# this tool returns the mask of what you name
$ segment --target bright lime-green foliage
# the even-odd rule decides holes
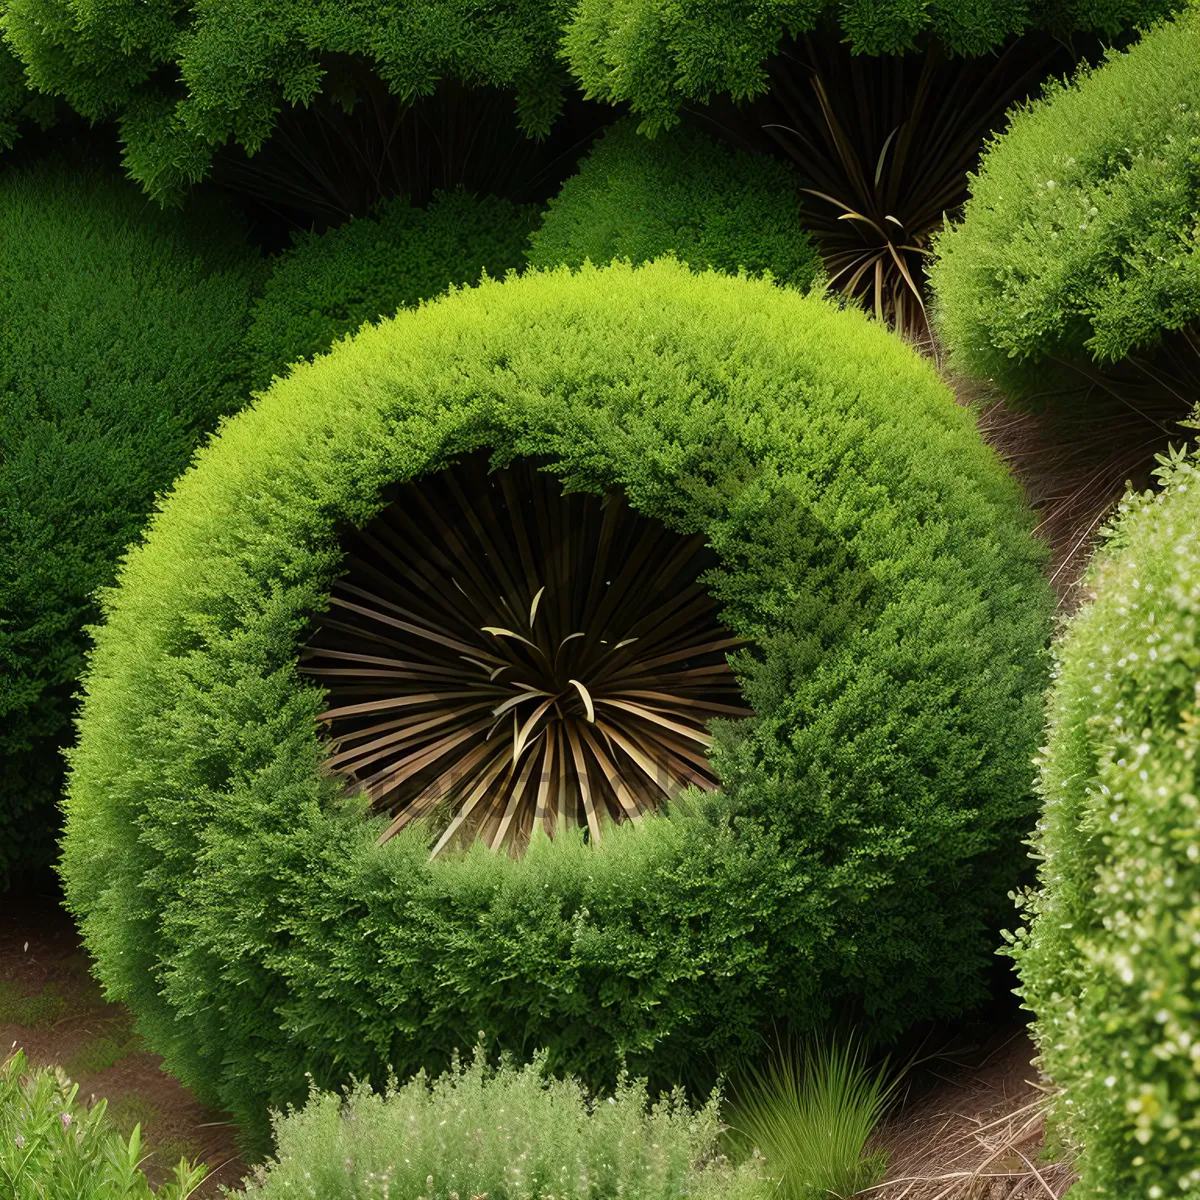
[[[750,1166],[735,1170],[718,1154],[719,1096],[693,1111],[681,1092],[650,1104],[644,1084],[621,1081],[610,1098],[593,1101],[577,1082],[546,1077],[539,1062],[519,1068],[505,1062],[491,1071],[480,1049],[470,1065],[457,1065],[431,1080],[422,1073],[398,1088],[394,1083],[381,1095],[360,1084],[345,1096],[315,1093],[301,1111],[275,1117],[276,1154],[249,1184],[246,1195],[262,1200],[290,1197],[378,1199],[385,1179],[392,1194],[438,1200],[487,1196],[491,1200],[526,1200],[553,1195],[558,1200],[675,1200],[680,1196],[767,1200],[771,1188]]]
[[[888,1153],[870,1142],[887,1109],[900,1077],[887,1080],[885,1068],[870,1068],[861,1049],[851,1043],[833,1044],[819,1042],[802,1054],[794,1050],[778,1054],[762,1069],[753,1071],[729,1121],[736,1136],[765,1155],[767,1172],[776,1185],[780,1200],[819,1200],[857,1195],[879,1183],[886,1171]]]
[[[394,93],[406,98],[430,92],[442,77],[515,88],[520,119],[531,130],[545,131],[559,107],[565,70],[555,62],[555,49],[566,5],[544,0],[370,0],[352,5],[329,0],[295,0],[267,7],[252,0],[199,0],[185,7],[172,0],[116,0],[98,5],[85,0],[7,0],[8,12],[0,24],[4,37],[27,67],[33,88],[63,97],[85,117],[119,116],[130,172],[156,195],[173,198],[208,171],[214,149],[232,137],[252,153],[273,130],[277,112],[284,104],[306,104],[323,90],[330,56],[360,56],[369,62]]]
[[[70,789],[63,876],[109,994],[134,1008],[147,1043],[205,1097],[229,1107],[254,1139],[267,1109],[303,1099],[309,1070],[320,1085],[444,1065],[482,1031],[492,1046],[522,1054],[546,1047],[550,1065],[597,1085],[614,1080],[620,1058],[653,1083],[713,1071],[758,1046],[764,1024],[791,1020],[803,1031],[838,1010],[857,1010],[876,1035],[979,1001],[996,924],[1023,860],[1019,840],[1033,815],[1031,758],[1039,736],[1051,602],[1018,488],[929,364],[865,316],[766,282],[704,274],[665,259],[647,266],[535,272],[471,288],[372,326],[278,382],[201,451],[124,564],[96,635]],[[425,831],[411,828],[378,847],[380,826],[322,765],[322,689],[298,673],[297,649],[343,563],[337,532],[378,512],[392,482],[418,477],[485,446],[497,461],[535,457],[576,490],[622,490],[634,508],[682,532],[703,531],[723,565],[707,581],[730,626],[751,643],[733,662],[757,719],[719,728],[713,762],[726,791],[694,813],[608,829],[599,846],[539,837],[518,862],[482,848],[430,862]]]
[[[1036,1030],[1044,1069],[1065,1092],[1059,1111],[1069,1134],[1082,1143],[1080,1197],[1200,1197],[1200,982],[1200,808],[1197,757],[1200,735],[1200,473],[1191,457],[1164,469],[1166,492],[1129,496],[1122,504],[1115,537],[1092,568],[1095,601],[1075,618],[1057,651],[1057,675],[1049,706],[1051,733],[1042,761],[1041,790],[1046,804],[1035,849],[1041,857],[1040,889],[1023,900],[1033,925],[1013,945],[1027,1005],[1037,1014]]]
[[[93,592],[113,579],[116,558],[137,533],[154,497],[186,464],[199,439],[243,399],[241,347],[257,266],[231,221],[193,209],[185,219],[164,215],[125,180],[59,164],[0,175],[0,878],[13,866],[49,862],[55,801],[61,789],[63,769],[58,751],[69,730],[76,681],[83,659],[83,624],[96,616]]]
[[[478,200],[462,190],[437,196],[427,209],[414,208],[403,196],[382,202],[371,216],[345,224],[323,234],[300,234],[293,247],[276,260],[262,297],[255,305],[247,338],[256,383],[264,385],[293,362],[325,352],[340,338],[364,324],[440,294],[453,285],[476,284],[484,271],[494,279],[524,265],[527,239],[538,215],[534,207],[519,208],[494,197]]]
[[[586,93],[615,103],[626,102],[651,133],[676,122],[681,103],[724,93],[738,99],[764,92],[769,84],[764,63],[776,52],[785,34],[811,30],[823,21],[837,21],[855,52],[877,54],[907,50],[935,39],[954,54],[979,55],[994,49],[1011,34],[1037,28],[1064,34],[1074,31],[1096,31],[1109,35],[1146,23],[1179,7],[1179,0],[939,0],[850,0],[835,5],[828,0],[705,0],[683,5],[667,0],[582,0],[573,7],[564,38],[566,58]]]
[[[100,1100],[89,1109],[77,1102],[78,1087],[56,1070],[29,1067],[21,1051],[0,1065],[0,1193],[8,1200],[153,1200],[186,1200],[207,1172],[182,1160],[175,1168],[173,1179],[154,1191],[139,1166],[143,1158],[139,1127],[126,1142],[106,1118],[106,1101]]]
[[[1200,8],[1193,8],[1068,86],[1056,85],[1014,118],[1010,130],[992,144],[975,179],[963,220],[940,237],[932,277],[940,331],[959,367],[978,377],[993,378],[1015,397],[1047,389],[1054,379],[1054,360],[1117,362],[1136,350],[1151,349],[1168,333],[1200,320]]]
[[[696,130],[678,129],[652,140],[638,134],[633,121],[625,121],[608,130],[550,206],[542,226],[531,239],[530,262],[534,266],[579,265],[587,258],[599,266],[621,257],[637,265],[671,251],[695,269],[713,268],[736,274],[740,267],[755,275],[769,270],[777,281],[804,289],[811,285],[820,270],[819,258],[803,227],[797,184],[790,169],[773,159],[727,150]]]

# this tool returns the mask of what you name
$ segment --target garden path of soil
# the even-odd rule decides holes
[[[124,1006],[107,1003],[89,972],[89,961],[52,878],[0,894],[0,1062],[15,1048],[23,1048],[31,1063],[60,1066],[80,1087],[81,1098],[107,1098],[109,1111],[125,1136],[140,1122],[149,1158],[144,1166],[153,1184],[163,1181],[181,1156],[210,1164],[210,1174],[195,1196],[204,1200],[221,1196],[221,1185],[235,1189],[247,1170],[237,1151],[233,1127],[223,1115],[205,1108],[187,1089],[161,1069],[161,1058],[142,1049]],[[1037,1163],[1041,1142],[1040,1117],[1029,1108],[1042,1096],[1031,1060],[1034,1050],[1023,1027],[1004,1017],[1002,1027],[969,1044],[961,1037],[927,1049],[906,1084],[904,1101],[880,1131],[879,1140],[890,1152],[889,1184],[867,1194],[880,1200],[983,1200],[1064,1195],[1072,1180],[1069,1172]]]
[[[81,1099],[106,1097],[110,1114],[126,1137],[139,1122],[149,1157],[143,1167],[154,1185],[169,1177],[180,1157],[209,1163],[210,1174],[194,1195],[198,1200],[221,1196],[221,1185],[235,1187],[247,1170],[237,1154],[233,1127],[222,1114],[211,1111],[161,1068],[161,1058],[142,1049],[123,1005],[106,1003],[94,979],[71,918],[61,909],[61,896],[49,877],[0,894],[0,1062],[19,1047],[32,1064],[61,1066],[78,1085]]]

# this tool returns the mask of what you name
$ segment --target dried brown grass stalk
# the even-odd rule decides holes
[[[1012,464],[1039,515],[1038,531],[1052,547],[1051,577],[1068,612],[1081,600],[1079,582],[1105,520],[1129,485],[1142,490],[1151,484],[1157,456],[1169,447],[1194,441],[1194,429],[1188,424],[1200,399],[1200,329],[1193,327],[1171,335],[1152,356],[1136,355],[1112,368],[1058,364],[1079,383],[1032,399],[1044,405],[1040,412],[1014,410],[996,393],[962,380],[950,379],[961,401],[978,409],[982,435]]]
[[[930,1092],[886,1121],[879,1131],[879,1139],[889,1152],[889,1171],[886,1181],[859,1194],[865,1200],[1059,1200],[1077,1179],[1068,1162],[1041,1162],[1047,1112],[1055,1096],[1038,1079],[1030,1060],[1035,1050],[1022,1031],[993,1046],[984,1058],[957,1064],[951,1057],[952,1076],[929,1072],[938,1082]]]
[[[740,642],[717,621],[717,607],[698,577],[716,562],[700,537],[682,537],[632,511],[620,496],[564,495],[556,479],[525,462],[489,473],[486,456],[476,454],[459,466],[402,486],[386,509],[363,529],[346,535],[348,573],[334,586],[330,610],[303,653],[303,668],[329,689],[329,767],[350,777],[378,810],[394,816],[381,841],[421,818],[440,828],[433,852],[477,838],[517,854],[538,826],[553,836],[562,827],[584,827],[596,841],[606,821],[638,820],[691,785],[710,791],[717,785],[707,759],[710,719],[748,716],[725,654]]]
[[[752,139],[794,162],[805,180],[806,224],[819,242],[832,287],[855,299],[910,340],[920,341],[928,335],[924,269],[934,235],[967,198],[969,172],[976,167],[983,142],[1001,124],[1005,109],[1035,92],[1049,72],[1069,67],[1075,58],[1068,48],[1038,34],[1012,39],[993,55],[949,59],[935,44],[922,51],[896,55],[855,55],[836,35],[812,33],[796,38],[769,65],[771,89],[736,112],[712,117],[742,140]]]

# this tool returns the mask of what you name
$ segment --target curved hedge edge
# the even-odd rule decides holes
[[[1194,1069],[1200,1038],[1194,996],[1200,982],[1196,967],[1195,931],[1200,925],[1200,816],[1195,709],[1200,697],[1200,473],[1194,453],[1170,458],[1159,473],[1165,490],[1128,495],[1088,578],[1095,598],[1072,620],[1057,648],[1055,682],[1048,700],[1051,736],[1039,760],[1044,812],[1033,847],[1039,862],[1039,886],[1018,896],[1026,924],[1005,937],[1022,979],[1021,995],[1035,1014],[1042,1068],[1062,1090],[1055,1114],[1061,1137],[1080,1146],[1081,1197],[1166,1194],[1166,1183],[1190,1197],[1200,1185],[1200,1094]]]
[[[618,1058],[659,1081],[717,1068],[758,1043],[762,1023],[792,1015],[804,1025],[853,1000],[882,1037],[917,1018],[975,1003],[992,946],[983,932],[1011,883],[1032,798],[1018,777],[1035,741],[1049,595],[1018,489],[926,363],[863,316],[764,283],[693,274],[669,262],[535,274],[462,291],[363,331],[281,381],[221,431],[169,494],[104,602],[73,765],[62,876],[109,992],[129,1003],[171,1070],[261,1136],[264,1109],[302,1096],[307,1070],[322,1082],[438,1063],[481,1031],[517,1053],[546,1046],[556,1068],[610,1081]],[[635,507],[683,531],[707,527],[732,573],[715,584],[731,624],[771,649],[777,668],[746,655],[737,665],[761,719],[751,737],[725,736],[719,765],[736,807],[614,832],[597,853],[570,841],[540,844],[517,865],[478,850],[431,867],[419,832],[374,847],[375,828],[321,771],[320,692],[295,677],[295,646],[339,566],[338,522],[369,520],[387,483],[429,470],[482,444],[498,454],[545,457],[571,486],[599,492],[620,485]],[[825,837],[859,837],[863,864],[828,874]],[[834,604],[833,582],[850,575],[857,589]],[[815,790],[802,815],[791,798],[799,785]],[[880,724],[855,728],[868,709]],[[920,769],[930,754],[944,774]]]

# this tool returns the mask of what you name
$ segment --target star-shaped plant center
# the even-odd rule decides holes
[[[708,760],[711,719],[749,716],[725,655],[741,642],[717,621],[717,608],[700,577],[715,561],[700,537],[682,537],[632,511],[619,496],[563,495],[555,478],[525,463],[489,473],[483,455],[404,487],[365,529],[346,535],[348,573],[335,585],[330,610],[304,651],[304,668],[329,688],[330,768],[350,777],[378,809],[394,816],[381,841],[418,819],[429,819],[438,831],[433,851],[478,837],[494,848],[520,852],[537,825],[553,835],[561,828],[584,826],[597,841],[607,820],[638,820],[690,786],[711,790],[717,784]]]

